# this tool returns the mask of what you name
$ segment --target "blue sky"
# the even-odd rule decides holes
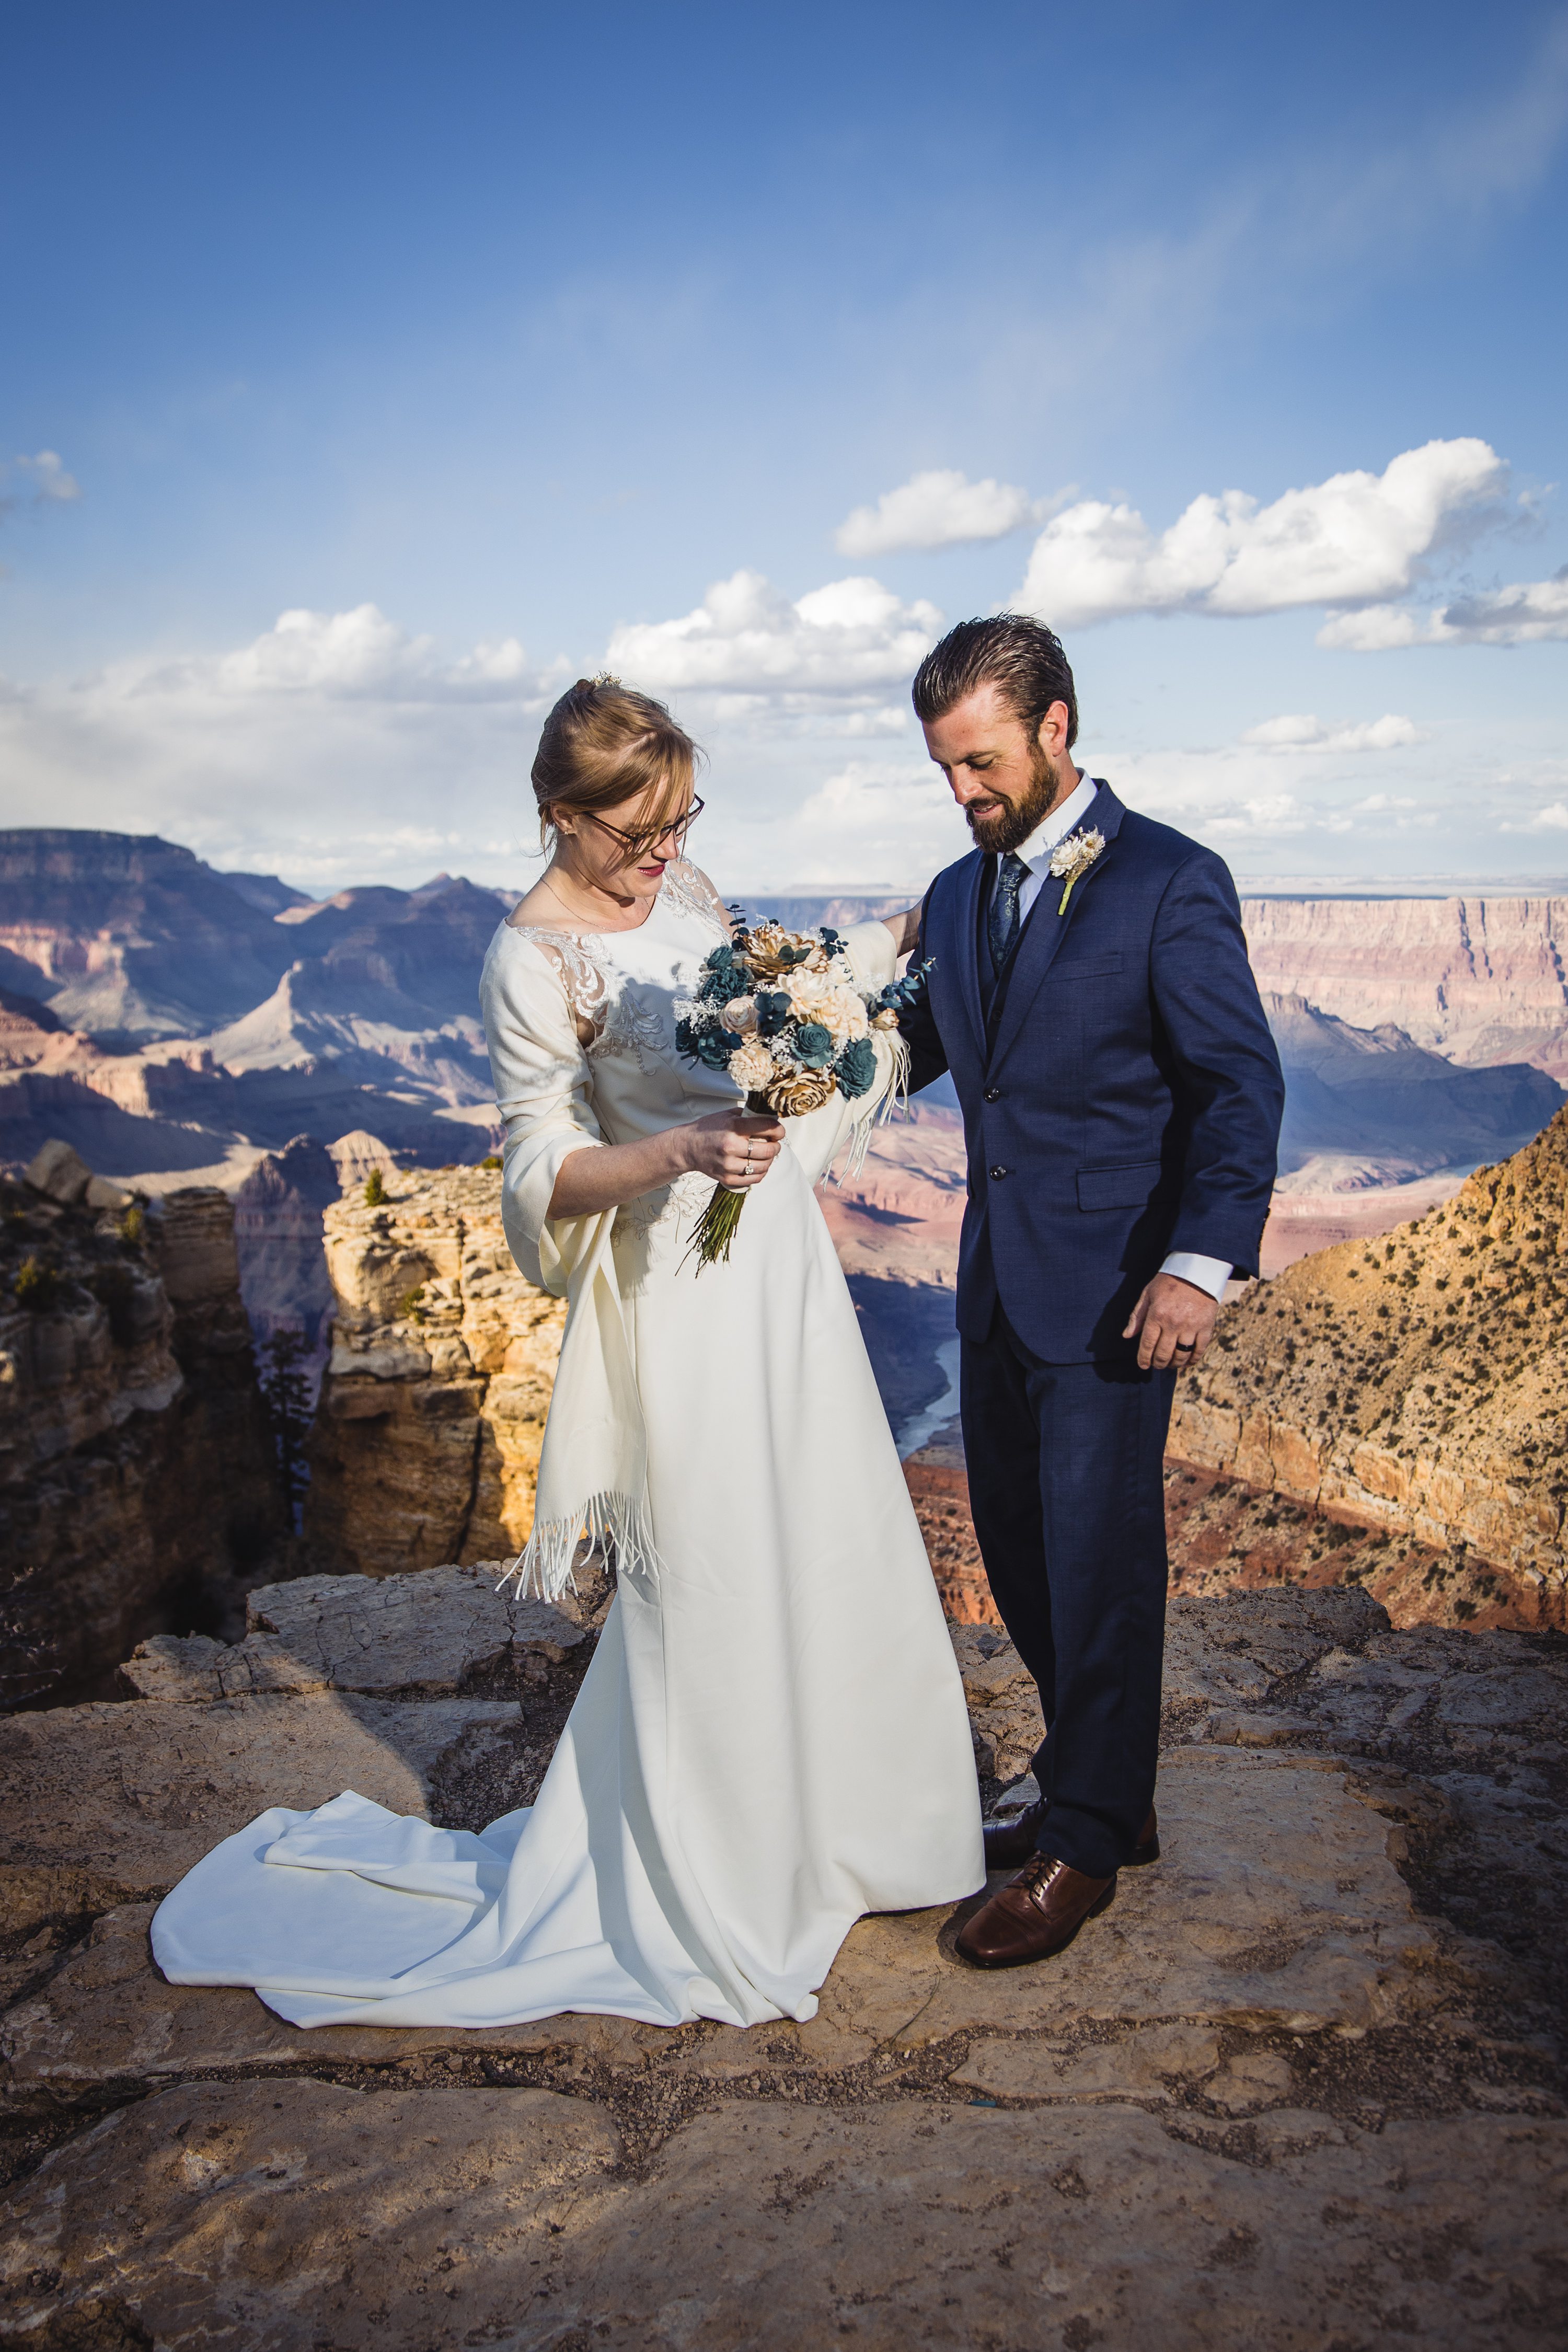
[[[1081,683],[1084,759],[1139,804],[1215,843],[1243,877],[1568,875],[1565,320],[1568,11],[1560,6],[1053,6],[542,9],[489,5],[17,5],[6,12],[12,108],[0,163],[0,255],[8,347],[0,386],[0,749],[7,821],[155,830],[322,891],[352,879],[527,878],[531,746],[558,684],[605,662],[668,696],[712,756],[702,854],[726,893],[782,884],[917,885],[965,843],[907,714],[908,671],[940,623],[1019,599],[1060,624]]]

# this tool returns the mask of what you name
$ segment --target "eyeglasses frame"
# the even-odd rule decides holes
[[[686,835],[707,803],[696,793],[681,816],[651,834],[627,834],[621,829],[612,825],[589,809],[580,812],[622,844],[631,857],[640,856],[668,837],[675,835],[678,854],[684,848]]]

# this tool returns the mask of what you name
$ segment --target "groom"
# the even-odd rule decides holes
[[[1275,1171],[1283,1080],[1248,961],[1234,885],[1223,861],[1193,840],[1125,808],[1106,782],[1084,778],[1070,757],[1079,722],[1072,674],[1057,636],[1030,618],[1005,614],[957,626],[924,659],[911,690],[929,749],[964,813],[976,847],[936,877],[923,904],[917,959],[932,958],[928,1000],[906,1025],[917,1088],[950,1070],[964,1116],[969,1178],[957,1283],[962,1419],[977,1539],[1003,1622],[1038,1685],[1047,1735],[1034,1765],[1042,1796],[1016,1823],[985,1831],[987,1865],[1025,1864],[963,1927],[957,1948],[980,1967],[1016,1966],[1057,1952],[1111,1898],[1120,1866],[1158,1858],[1153,1807],[1166,1578],[1162,1460],[1176,1373],[1204,1353],[1230,1274],[1254,1275]]]

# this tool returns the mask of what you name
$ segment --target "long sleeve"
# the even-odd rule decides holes
[[[889,1095],[897,1090],[898,1069],[895,1050],[887,1036],[873,1033],[879,1076],[868,1095],[851,1102],[837,1093],[816,1111],[785,1122],[790,1147],[814,1186],[828,1172],[847,1141],[855,1139],[857,1153],[864,1153],[863,1139],[877,1118],[886,1115]],[[894,977],[897,957],[891,934],[879,919],[849,927],[843,934],[857,986],[867,992],[879,990]]]
[[[565,1295],[571,1273],[595,1244],[603,1214],[551,1222],[547,1213],[562,1164],[573,1151],[604,1143],[593,1106],[592,1069],[579,1040],[560,968],[548,950],[523,934],[502,928],[488,955],[479,992],[499,1110],[506,1127],[502,1206],[504,1228],[514,1259],[526,1276],[556,1295]]]
[[[948,1070],[948,1060],[931,1012],[929,992],[900,1023],[901,1033],[910,1050],[910,1061],[908,1087],[911,1096],[933,1083]],[[927,959],[926,929],[931,894],[929,890],[922,904],[920,929],[910,963],[918,966]]]
[[[1205,853],[1188,859],[1170,880],[1156,919],[1149,964],[1154,1003],[1174,1062],[1173,1079],[1187,1128],[1180,1206],[1170,1244],[1173,1252],[1197,1254],[1232,1265],[1238,1274],[1254,1274],[1276,1171],[1278,1139],[1284,1101],[1283,1076],[1249,963],[1234,884],[1222,861]]]

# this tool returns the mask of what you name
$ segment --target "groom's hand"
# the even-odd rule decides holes
[[[1145,1286],[1134,1307],[1122,1337],[1139,1339],[1138,1360],[1140,1369],[1187,1368],[1198,1360],[1213,1338],[1217,1311],[1216,1302],[1207,1293],[1176,1276],[1161,1273]]]

